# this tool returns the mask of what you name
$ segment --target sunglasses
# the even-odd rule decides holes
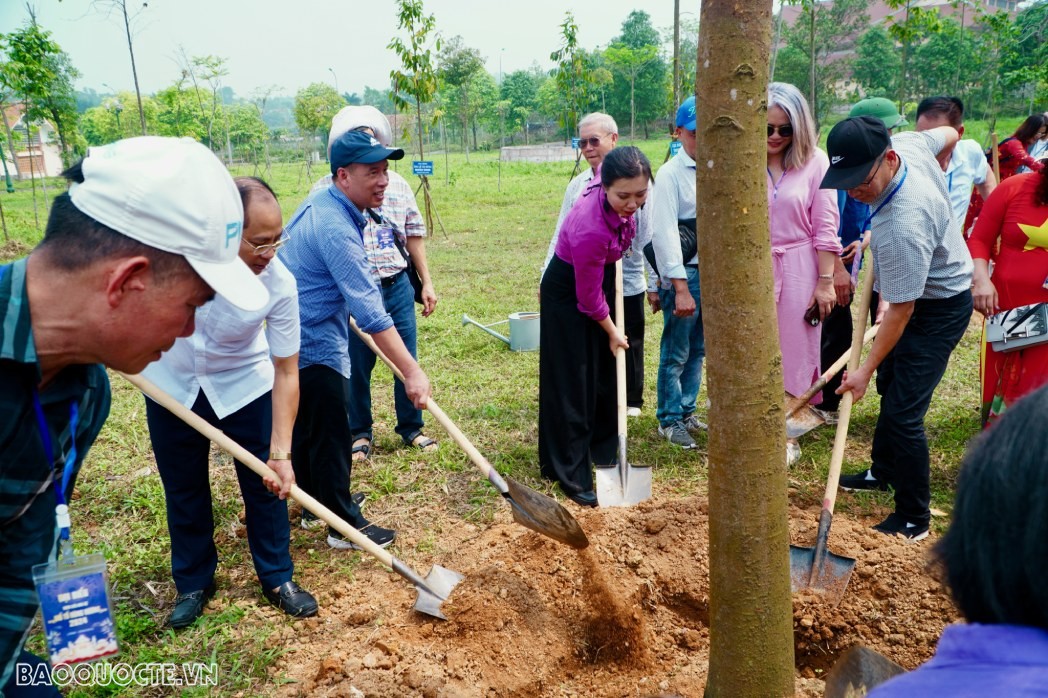
[[[285,235],[282,230],[282,237],[275,242],[270,244],[260,245],[255,245],[242,238],[241,242],[250,248],[257,255],[262,255],[270,251],[276,252],[278,250],[288,241],[289,237]]]
[[[595,148],[599,146],[602,139],[606,136],[599,136],[601,137],[579,138],[579,144],[580,148],[592,147]]]
[[[772,137],[777,132],[783,138],[791,138],[794,132],[793,127],[789,124],[779,126],[769,125],[767,127],[767,137]]]

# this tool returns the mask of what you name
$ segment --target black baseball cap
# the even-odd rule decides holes
[[[338,169],[354,163],[373,164],[387,159],[398,160],[404,158],[405,154],[404,150],[384,147],[376,138],[369,134],[361,131],[348,131],[342,135],[331,145],[330,162],[332,175],[336,174]]]
[[[820,188],[846,190],[854,188],[862,184],[878,159],[890,145],[890,134],[882,120],[872,116],[860,116],[843,120],[832,128],[827,138],[827,149],[830,160],[830,166],[822,181]]]

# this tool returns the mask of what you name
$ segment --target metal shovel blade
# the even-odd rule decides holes
[[[864,646],[852,646],[840,657],[826,676],[825,698],[846,698],[853,696],[865,695],[875,687],[906,671],[903,667],[877,652]]]
[[[631,506],[649,499],[652,493],[652,475],[650,467],[623,463],[604,466],[596,466],[595,471],[596,491],[599,505],[604,507]]]
[[[532,489],[506,476],[505,480],[508,490],[503,497],[510,503],[514,521],[527,528],[578,549],[586,548],[589,544],[588,538],[575,518],[560,504],[555,500]]]
[[[826,423],[824,419],[814,411],[810,405],[806,405],[798,410],[791,416],[786,419],[786,427],[787,437],[791,439],[797,438]]]
[[[831,607],[836,607],[842,599],[856,563],[855,559],[843,556],[824,550],[821,560],[817,560],[817,549],[790,545],[791,590],[795,593],[801,591],[807,591],[820,594]]]
[[[392,568],[397,573],[413,582],[416,587],[418,594],[414,607],[416,611],[444,620],[448,620],[441,610],[441,603],[447,599],[454,587],[464,579],[463,575],[455,571],[438,565],[434,565],[424,580],[419,578],[415,573],[397,558],[393,558]]]

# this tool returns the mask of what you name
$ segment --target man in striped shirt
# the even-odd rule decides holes
[[[56,505],[70,500],[80,466],[108,415],[111,393],[103,364],[127,373],[137,373],[180,338],[194,332],[194,310],[219,292],[235,305],[251,310],[265,305],[268,293],[238,256],[243,213],[240,198],[228,172],[207,148],[189,139],[142,137],[92,149],[85,160],[66,171],[71,190],[55,198],[42,243],[26,258],[0,268],[0,695],[19,696],[15,663],[38,664],[41,660],[21,649],[39,604],[33,585],[32,566],[54,560],[57,553]]]

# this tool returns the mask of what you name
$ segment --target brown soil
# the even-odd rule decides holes
[[[416,591],[400,577],[369,561],[352,578],[319,590],[320,616],[286,626],[276,640],[288,649],[270,669],[273,676],[292,680],[276,690],[283,696],[525,697],[562,696],[702,696],[706,677],[709,639],[707,513],[705,498],[649,501],[633,508],[581,510],[567,503],[589,536],[592,546],[580,552],[512,524],[507,514],[487,529],[463,525],[447,544],[448,553],[435,560],[420,553],[405,561],[424,576],[435,562],[466,575],[442,606],[447,622],[412,611]],[[821,696],[823,684],[819,679],[847,647],[862,643],[910,669],[929,658],[943,627],[958,615],[925,563],[931,540],[911,545],[869,530],[871,523],[836,515],[830,537],[830,551],[858,559],[841,605],[832,609],[811,596],[793,599],[798,695]],[[791,508],[792,541],[805,546],[814,544],[818,508]],[[261,606],[260,613],[280,613]]]

